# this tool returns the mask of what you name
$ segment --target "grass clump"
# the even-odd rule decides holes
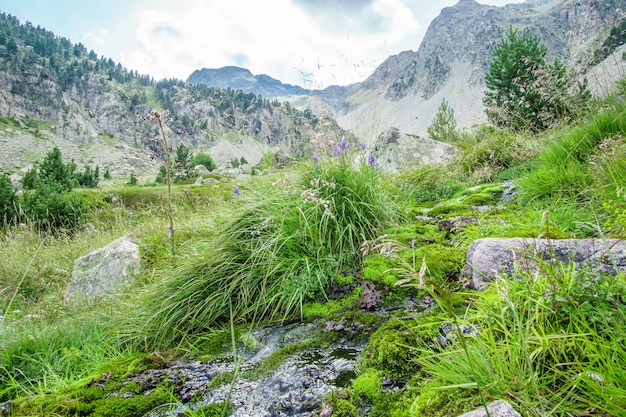
[[[356,264],[360,257],[360,247],[364,241],[373,239],[396,217],[391,200],[379,184],[379,172],[367,165],[356,168],[343,159],[305,167],[293,183],[276,186],[271,190],[258,190],[256,203],[241,202],[241,210],[222,226],[217,239],[196,245],[194,253],[176,262],[162,275],[164,279],[147,294],[134,315],[138,318],[134,326],[136,333],[129,336],[135,340],[148,341],[148,346],[171,346],[191,335],[209,331],[232,317],[236,321],[258,318],[283,318],[300,311],[302,304],[308,300],[323,298],[327,287],[343,268]]]
[[[437,352],[421,349],[417,361],[423,368],[424,373],[450,387],[462,387],[474,391],[480,387],[487,396],[497,398],[504,392],[510,393],[526,415],[579,415],[594,412],[601,402],[608,415],[619,415],[625,404],[616,398],[624,398],[623,389],[626,373],[610,364],[616,358],[623,358],[626,352],[621,341],[626,327],[626,282],[622,274],[612,277],[600,277],[590,270],[576,270],[571,266],[556,266],[536,259],[540,274],[520,271],[522,280],[498,279],[491,289],[481,294],[475,302],[476,310],[468,314],[462,325],[480,328],[479,334],[462,340],[457,339],[455,346],[442,352]],[[612,390],[600,391],[599,386],[612,387]],[[587,386],[588,390],[580,390],[581,385]]]

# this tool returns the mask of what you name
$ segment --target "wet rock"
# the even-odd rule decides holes
[[[477,222],[476,218],[472,216],[458,216],[447,219],[441,220],[437,223],[438,231],[443,231],[455,234],[461,231],[463,227],[468,226],[466,225],[476,224]]]
[[[0,416],[9,416],[11,412],[12,404],[12,402],[10,401],[5,401],[7,402],[0,403]]]

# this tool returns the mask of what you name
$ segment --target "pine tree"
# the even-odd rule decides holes
[[[458,134],[456,130],[456,121],[453,109],[449,105],[444,97],[431,125],[427,129],[429,135],[432,139],[444,142],[455,142],[458,138]]]
[[[558,59],[551,65],[546,62],[547,47],[541,43],[538,37],[527,32],[520,33],[511,27],[494,50],[494,58],[484,80],[487,88],[483,101],[488,119],[497,126],[514,130],[522,130],[541,131],[563,121],[569,121],[590,95],[585,83],[580,84]]]

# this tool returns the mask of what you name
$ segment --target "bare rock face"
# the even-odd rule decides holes
[[[502,400],[498,400],[491,403],[487,406],[489,413],[488,415],[486,411],[484,407],[464,414],[458,417],[485,417],[489,416],[494,417],[522,417],[519,413],[513,409],[511,405],[507,402]]]
[[[486,238],[474,241],[467,250],[466,264],[463,274],[466,279],[471,281],[472,285],[475,289],[482,290],[487,288],[489,282],[494,280],[497,275],[515,276],[517,270],[536,268],[536,261],[567,263],[573,262],[577,268],[588,267],[599,273],[615,274],[619,271],[626,272],[626,242],[615,239],[567,239],[557,240],[510,238]]]
[[[104,247],[79,258],[75,261],[70,284],[66,290],[65,302],[81,299],[91,299],[114,293],[127,287],[132,281],[140,266],[138,246],[131,240],[131,236],[127,234]]]

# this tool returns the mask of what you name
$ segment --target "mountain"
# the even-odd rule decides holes
[[[309,95],[310,91],[298,86],[294,86],[289,84],[284,84],[278,80],[264,74],[260,75],[253,75],[249,70],[234,66],[227,66],[217,69],[212,69],[204,68],[193,72],[188,78],[186,82],[190,84],[203,84],[216,87],[237,89],[245,92],[249,92],[266,97],[277,97],[289,95]]]
[[[486,121],[482,100],[484,89],[484,76],[489,68],[495,46],[509,28],[527,30],[537,35],[548,48],[550,60],[557,57],[567,65],[589,76],[592,86],[608,86],[608,70],[598,68],[619,65],[622,77],[626,72],[621,56],[610,58],[597,68],[599,50],[609,37],[612,29],[619,28],[626,18],[626,0],[538,0],[498,7],[483,5],[473,0],[461,0],[454,6],[445,8],[431,23],[417,51],[407,51],[388,58],[363,82],[350,88],[344,98],[345,106],[335,112],[338,123],[345,128],[353,130],[358,136],[373,138],[393,126],[399,128],[401,132],[424,136],[441,102],[445,98],[454,110],[459,128],[467,128]],[[618,44],[599,55],[604,58],[625,42],[621,38]]]
[[[194,152],[208,152],[223,169],[234,159],[244,159],[254,166],[262,161],[267,153],[276,154],[302,155],[311,152],[310,140],[319,121],[318,116],[310,111],[300,111],[288,103],[266,99],[245,91],[189,84],[179,80],[163,80],[155,82],[151,77],[127,70],[120,65],[85,48],[29,22],[23,23],[13,16],[0,13],[0,145],[0,172],[12,174],[15,180],[54,147],[59,147],[66,160],[74,160],[82,170],[82,165],[99,165],[101,172],[109,171],[114,178],[128,178],[131,172],[143,179],[153,179],[160,166],[159,160],[163,153],[151,139],[158,133],[156,125],[142,121],[140,116],[149,113],[152,108],[167,110],[171,118],[167,128],[169,138],[174,147],[181,143],[192,148]],[[328,116],[325,127],[327,136],[337,141],[342,135],[356,144],[356,140]]]
[[[495,46],[509,28],[528,31],[539,36],[549,51],[548,60],[558,58],[571,68],[587,76],[593,87],[606,89],[608,83],[626,72],[621,58],[616,54],[602,65],[597,66],[625,41],[621,36],[607,43],[612,33],[622,33],[626,28],[626,0],[528,0],[522,4],[512,4],[501,7],[484,5],[474,0],[460,0],[456,5],[443,9],[438,17],[433,20],[417,50],[405,51],[389,57],[363,82],[344,87],[335,87],[332,95],[314,90],[287,89],[278,81],[271,78],[272,83],[262,84],[245,69],[200,70],[209,74],[219,74],[200,79],[192,76],[188,81],[239,88],[241,79],[252,80],[246,87],[267,97],[275,97],[288,100],[298,108],[310,107],[316,109],[325,106],[333,112],[339,124],[370,143],[377,143],[379,134],[397,128],[401,135],[425,136],[441,102],[445,98],[454,110],[459,128],[467,128],[486,121],[482,100],[484,89],[484,77],[489,68]]]

